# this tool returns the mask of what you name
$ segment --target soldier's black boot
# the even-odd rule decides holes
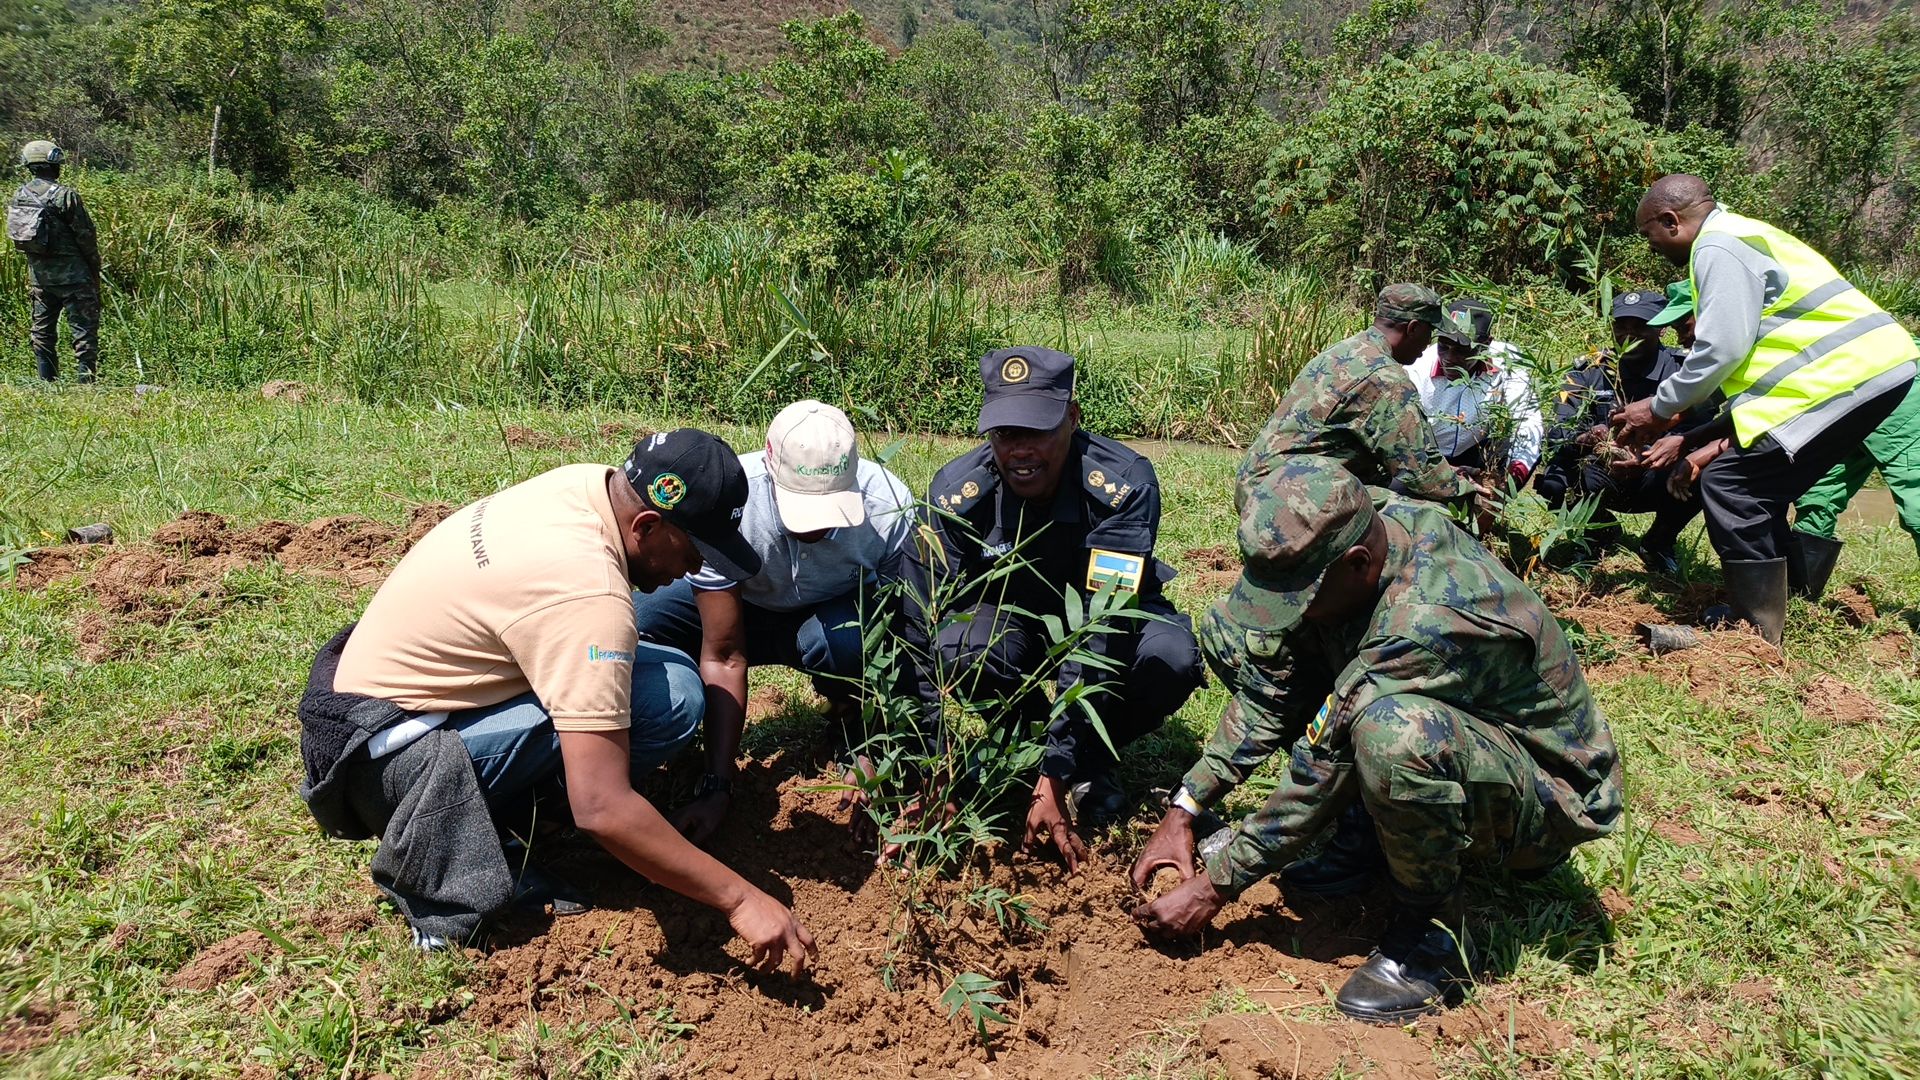
[[[1765,560],[1724,560],[1723,575],[1729,594],[1729,604],[1710,607],[1703,615],[1702,622],[1710,627],[1721,627],[1741,622],[1750,623],[1768,643],[1778,648],[1782,643],[1789,578],[1789,558]]]
[[[1361,802],[1355,802],[1338,820],[1333,835],[1319,854],[1293,863],[1283,869],[1280,875],[1285,888],[1327,897],[1354,895],[1368,888],[1376,874],[1385,864],[1374,823]]]
[[[1816,602],[1821,598],[1836,566],[1844,542],[1796,530],[1789,531],[1787,546],[1787,567],[1789,591],[1795,596]]]
[[[1350,976],[1337,995],[1336,1005],[1341,1013],[1363,1022],[1396,1026],[1439,1011],[1458,1001],[1471,964],[1465,944],[1463,906],[1458,890],[1444,898],[1401,896],[1400,910],[1367,961]]]

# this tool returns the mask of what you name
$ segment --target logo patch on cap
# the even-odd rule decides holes
[[[687,486],[682,478],[676,473],[667,472],[659,474],[649,485],[647,491],[650,500],[661,510],[670,510],[681,501],[687,493]]]
[[[1628,305],[1639,304],[1641,297],[1638,292],[1628,293],[1624,298],[1624,302]]]
[[[1030,375],[1030,365],[1025,358],[1018,356],[1008,357],[1003,363],[1000,374],[1004,384],[1017,384],[1026,382]]]
[[[1106,479],[1103,472],[1097,468],[1089,472],[1087,476],[1087,481],[1090,486],[1098,488],[1106,484]]]

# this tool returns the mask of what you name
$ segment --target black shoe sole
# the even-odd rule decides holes
[[[1446,1006],[1437,1002],[1431,1002],[1415,1008],[1392,1010],[1380,1010],[1350,1007],[1336,1000],[1336,1008],[1344,1015],[1361,1022],[1381,1026],[1402,1026],[1425,1016],[1436,1015],[1446,1012]]]

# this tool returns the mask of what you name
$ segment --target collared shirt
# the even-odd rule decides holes
[[[1539,462],[1544,431],[1543,418],[1524,361],[1524,353],[1510,343],[1490,341],[1482,371],[1462,378],[1450,377],[1438,357],[1437,347],[1431,345],[1408,370],[1442,453],[1451,459],[1485,441],[1493,414],[1489,402],[1506,409],[1514,423],[1507,455],[1531,469]]]
[[[855,478],[867,510],[867,519],[862,525],[831,530],[826,537],[811,543],[801,542],[785,529],[779,518],[774,484],[766,466],[764,450],[739,457],[750,486],[739,530],[762,560],[760,572],[739,585],[742,599],[765,610],[800,611],[847,594],[861,584],[883,574],[891,577],[912,527],[913,498],[906,484],[884,467],[863,457],[858,463]],[[734,587],[736,583],[711,567],[704,567],[688,579],[697,590],[716,591]]]

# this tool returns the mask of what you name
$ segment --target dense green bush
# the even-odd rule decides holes
[[[1603,236],[1631,233],[1633,206],[1647,185],[1680,157],[1663,136],[1634,118],[1621,95],[1581,77],[1538,67],[1511,57],[1423,48],[1406,59],[1390,57],[1341,81],[1325,108],[1299,127],[1274,151],[1261,197],[1280,249],[1289,256],[1353,269],[1368,281],[1470,267],[1500,278],[1520,270],[1571,274],[1584,253]]]

